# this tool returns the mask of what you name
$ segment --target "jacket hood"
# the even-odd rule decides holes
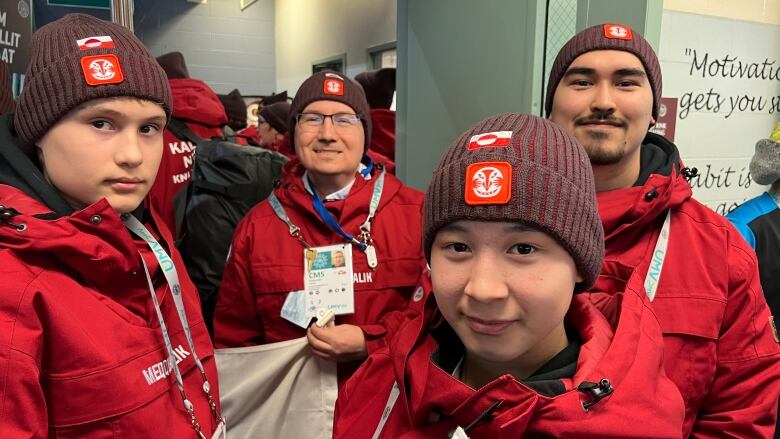
[[[173,112],[172,116],[176,118],[212,127],[221,127],[227,124],[228,120],[224,107],[222,103],[212,89],[204,82],[200,80],[191,78],[185,78],[183,79],[173,79],[169,80],[173,96]]]
[[[8,185],[16,188],[41,203],[34,209],[36,213],[52,212],[58,216],[68,215],[73,212],[72,208],[52,185],[47,182],[41,169],[39,168],[34,146],[29,145],[16,136],[13,127],[13,112],[0,116],[0,184]]]
[[[566,319],[568,325],[578,331],[582,344],[575,374],[572,379],[563,379],[566,392],[554,397],[543,396],[509,374],[500,377],[478,390],[470,388],[435,365],[431,357],[438,347],[429,335],[430,323],[438,318],[433,294],[427,295],[424,313],[403,326],[388,345],[396,381],[402,389],[397,404],[405,404],[413,425],[429,425],[431,413],[440,413],[442,422],[431,425],[432,434],[444,434],[457,426],[467,426],[478,418],[483,419],[474,429],[474,437],[518,437],[537,428],[544,430],[554,424],[562,431],[591,432],[587,437],[620,437],[609,434],[620,431],[629,436],[622,426],[608,427],[581,408],[581,404],[593,399],[585,387],[607,378],[614,393],[596,403],[610,406],[603,408],[619,419],[623,415],[630,419],[649,415],[633,413],[637,406],[644,406],[646,398],[655,398],[665,404],[661,420],[649,419],[648,432],[665,430],[678,432],[682,421],[682,399],[662,370],[663,346],[661,333],[641,285],[642,279],[626,266],[613,269],[615,275],[595,287],[608,287],[610,292],[593,291],[575,295]],[[496,407],[490,406],[498,400],[503,401]],[[623,288],[617,293],[613,292],[615,287]],[[491,415],[484,421],[487,411]]]
[[[662,136],[648,132],[641,147],[641,156],[640,175],[635,185],[629,188],[597,193],[597,200],[605,234],[606,246],[611,247],[609,242],[627,228],[639,228],[648,223],[662,219],[667,210],[676,208],[692,196],[692,190],[684,174],[685,168],[680,158],[678,148]],[[620,239],[627,239],[624,235]]]

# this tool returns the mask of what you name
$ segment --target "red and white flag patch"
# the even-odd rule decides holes
[[[344,93],[344,86],[342,80],[334,79],[326,79],[324,82],[324,94],[329,95],[342,96]]]
[[[465,200],[467,205],[507,204],[511,197],[512,175],[512,168],[510,163],[506,162],[480,162],[469,165],[466,170],[465,189]]]
[[[329,72],[325,72],[325,77],[331,78],[335,78],[341,80],[345,79],[337,74]]]
[[[491,132],[474,135],[470,138],[468,149],[472,150],[489,147],[507,147],[511,145],[512,131],[501,131],[497,132]]]
[[[604,24],[604,34],[607,39],[612,39],[633,40],[633,31],[629,27],[618,24]]]
[[[110,54],[103,55],[87,56],[81,58],[81,66],[87,84],[95,86],[99,85],[120,83],[123,82],[124,78],[119,60],[116,55]]]
[[[77,41],[78,46],[82,52],[83,51],[100,48],[115,48],[114,42],[110,36],[95,36],[78,40]]]

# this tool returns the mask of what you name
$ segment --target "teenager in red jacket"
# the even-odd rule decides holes
[[[234,235],[231,254],[224,272],[214,319],[215,344],[220,347],[246,346],[277,342],[308,336],[311,347],[317,355],[339,362],[340,378],[348,376],[369,353],[385,344],[386,335],[407,318],[407,306],[420,277],[423,258],[420,243],[422,193],[406,186],[364,156],[372,134],[370,121],[366,116],[368,106],[359,84],[334,72],[321,72],[311,76],[301,85],[290,109],[290,130],[297,158],[286,165],[284,178],[272,197],[256,206],[240,223]],[[340,245],[351,254],[352,279],[345,279],[339,299],[354,300],[353,312],[337,315],[335,327],[306,329],[312,310],[296,324],[281,315],[285,303],[295,311],[302,307],[291,305],[300,294],[313,295],[326,294],[325,289],[306,288],[307,282],[322,274],[317,267],[327,262],[329,250],[320,247]],[[333,269],[334,276],[346,276],[348,271]]]
[[[172,52],[157,58],[168,77],[173,97],[173,112],[172,117],[183,121],[194,134],[204,139],[223,136],[223,128],[228,122],[224,106],[212,89],[205,82],[190,77],[182,53]],[[166,129],[164,133],[165,146],[157,178],[149,194],[152,206],[161,216],[170,230],[175,230],[175,215],[173,205],[174,195],[191,180],[191,172],[193,161],[193,155],[196,145],[189,141],[177,138],[171,131]]]
[[[348,382],[337,400],[334,438],[435,438],[458,437],[489,438],[549,437],[572,438],[680,438],[684,411],[681,394],[663,372],[663,350],[660,329],[638,277],[624,266],[606,293],[581,293],[595,283],[604,258],[603,234],[597,211],[593,178],[585,152],[575,139],[550,122],[535,116],[510,113],[490,117],[471,128],[449,147],[434,173],[426,195],[424,211],[424,247],[431,271],[431,284],[424,315],[404,324],[386,348],[372,355]]]
[[[657,118],[662,88],[660,65],[650,45],[641,36],[626,26],[605,23],[583,30],[563,46],[551,69],[545,109],[550,119],[581,140],[593,164],[600,214],[605,232],[606,261],[636,266],[645,281],[645,286],[664,335],[666,372],[679,388],[686,402],[685,436],[771,438],[774,430],[780,384],[780,349],[770,324],[770,315],[762,292],[755,254],[728,221],[694,199],[686,178],[694,174],[682,164],[677,147],[663,137],[647,132]],[[602,275],[609,278],[612,274],[607,263]]]
[[[163,131],[172,108],[171,93],[164,72],[138,39],[124,27],[81,14],[72,14],[41,28],[33,35],[25,86],[14,111],[0,118],[0,352],[0,438],[153,438],[209,438],[222,420],[213,350],[200,313],[197,295],[171,239],[170,233],[153,210],[145,209],[144,200],[155,178],[163,147]]]

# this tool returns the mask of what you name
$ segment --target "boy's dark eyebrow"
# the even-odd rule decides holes
[[[514,223],[506,227],[506,231],[509,232],[539,232],[540,230],[536,228],[524,224],[518,223]]]
[[[595,73],[595,69],[586,67],[571,67],[565,72],[564,77],[565,77],[573,75],[591,75]]]
[[[618,69],[614,74],[618,76],[632,76],[645,77],[647,76],[645,72],[641,69],[637,68],[621,68],[623,69]]]
[[[98,112],[104,114],[108,114],[115,117],[125,117],[125,114],[110,107],[103,105],[100,105],[92,107],[85,107],[78,111],[91,111]],[[155,115],[145,119],[145,122],[149,122],[153,121],[158,122],[165,124],[167,121],[167,117],[164,115]]]
[[[637,68],[622,68],[615,71],[613,75],[623,77],[627,76],[631,76],[646,77],[646,73],[641,69]],[[591,75],[595,74],[595,69],[586,67],[570,67],[563,76],[565,77],[573,75]]]

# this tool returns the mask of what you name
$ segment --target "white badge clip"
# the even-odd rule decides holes
[[[317,319],[315,323],[317,326],[321,328],[334,326],[335,313],[329,309],[320,308],[317,312]]]
[[[452,439],[469,439],[465,431],[462,427],[457,427],[457,429],[453,432]]]
[[[376,268],[378,264],[378,261],[375,248],[374,246],[369,244],[366,248],[365,252],[367,259],[368,266],[372,269]]]

